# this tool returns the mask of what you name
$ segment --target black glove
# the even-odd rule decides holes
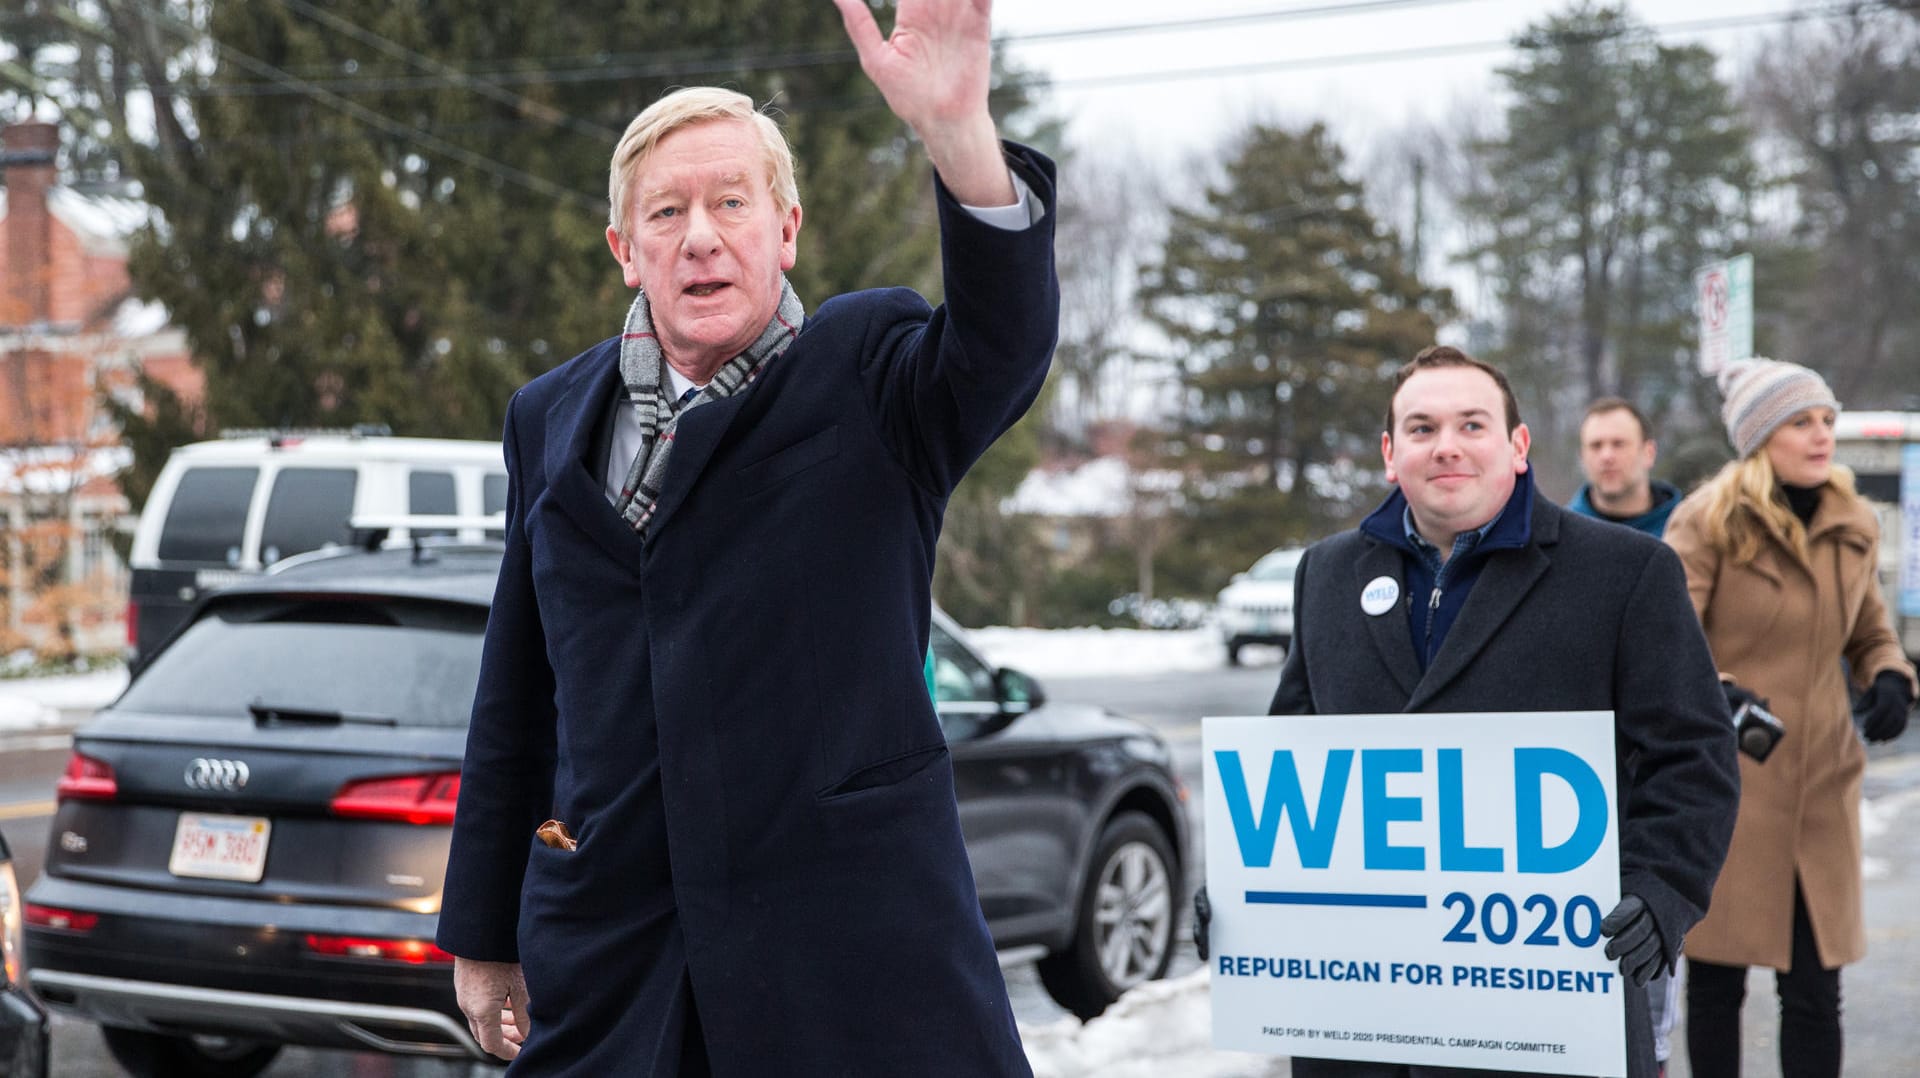
[[[1747,689],[1730,680],[1722,680],[1721,686],[1731,713],[1737,713],[1742,705],[1754,705],[1770,711],[1770,702]]]
[[[1889,741],[1899,737],[1906,730],[1914,701],[1908,679],[1898,672],[1889,670],[1878,674],[1871,685],[1861,696],[1855,708],[1855,715],[1866,741],[1875,743]]]
[[[1196,892],[1193,899],[1193,937],[1198,956],[1203,963],[1209,959],[1209,936],[1212,911],[1206,887],[1202,885]]]
[[[1621,975],[1636,987],[1646,985],[1666,964],[1662,938],[1651,912],[1642,899],[1636,895],[1626,894],[1600,924],[1600,932],[1610,940],[1604,951],[1608,959],[1618,959]]]

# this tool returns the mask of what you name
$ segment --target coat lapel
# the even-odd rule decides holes
[[[1522,548],[1492,553],[1433,661],[1417,686],[1407,709],[1418,711],[1466,668],[1490,643],[1552,563],[1542,548],[1557,541],[1557,511],[1542,499],[1537,503],[1532,523],[1532,541]]]
[[[580,528],[616,562],[638,572],[643,548],[639,537],[615,512],[605,493],[603,470],[608,462],[586,460],[620,383],[616,350],[610,350],[597,369],[586,370],[548,412],[546,453],[543,465],[550,497]]]
[[[1414,652],[1405,602],[1398,602],[1388,611],[1379,615],[1363,615],[1369,634],[1381,659],[1403,695],[1411,696],[1420,678],[1418,659]],[[1404,569],[1401,553],[1383,543],[1373,542],[1356,562],[1353,601],[1357,604],[1361,593],[1372,580],[1384,576],[1404,584]]]
[[[674,444],[662,484],[661,495],[647,528],[648,543],[663,530],[677,509],[682,505],[746,400],[763,380],[763,376],[731,396],[710,401],[686,413],[676,426]]]

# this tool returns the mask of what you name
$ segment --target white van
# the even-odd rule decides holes
[[[1880,571],[1883,593],[1907,654],[1920,662],[1920,413],[1882,412],[1841,412],[1836,424],[1835,461],[1853,470],[1860,493],[1873,502],[1881,523]]]
[[[479,543],[500,533],[472,525],[479,516],[504,520],[507,481],[499,442],[393,437],[356,428],[353,432],[240,431],[175,449],[158,477],[136,527],[130,558],[131,577],[128,635],[135,663],[168,637],[200,594],[294,556],[357,542],[353,521],[414,516],[462,518],[458,527],[411,532],[403,525],[390,530],[396,541],[436,534]]]

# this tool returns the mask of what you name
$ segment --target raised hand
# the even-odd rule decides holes
[[[1003,159],[986,100],[991,74],[991,0],[900,0],[891,36],[883,36],[865,0],[834,0],[864,70],[895,113],[919,135],[948,189],[964,204],[980,206],[1011,205],[1016,199]]]

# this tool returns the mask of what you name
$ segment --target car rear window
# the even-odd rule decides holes
[[[158,546],[158,558],[163,561],[190,562],[229,566],[239,564],[248,511],[259,469],[250,467],[198,467],[187,469],[181,476],[167,511]]]
[[[334,544],[342,544],[350,540],[350,524],[358,475],[355,469],[286,468],[275,478],[262,529],[260,555],[262,565]]]
[[[452,473],[441,471],[411,471],[409,475],[409,512],[414,515],[457,515],[455,478]],[[452,536],[455,532],[449,529],[414,529],[411,534],[417,538]]]
[[[488,473],[483,479],[483,514],[488,516],[505,512],[507,507],[508,479],[504,473]],[[504,539],[504,532],[490,529],[486,534],[489,538]]]
[[[1862,497],[1896,506],[1901,503],[1901,477],[1896,474],[1875,474],[1857,473],[1855,477],[1856,490]]]
[[[116,707],[153,714],[250,717],[254,703],[282,710],[343,714],[349,720],[391,721],[396,726],[459,728],[467,724],[477,683],[486,611],[459,605],[398,600],[250,598],[218,604],[192,624],[134,680]]]
[[[1261,558],[1252,568],[1249,574],[1253,580],[1278,582],[1292,581],[1302,552],[1295,550],[1272,552]]]

